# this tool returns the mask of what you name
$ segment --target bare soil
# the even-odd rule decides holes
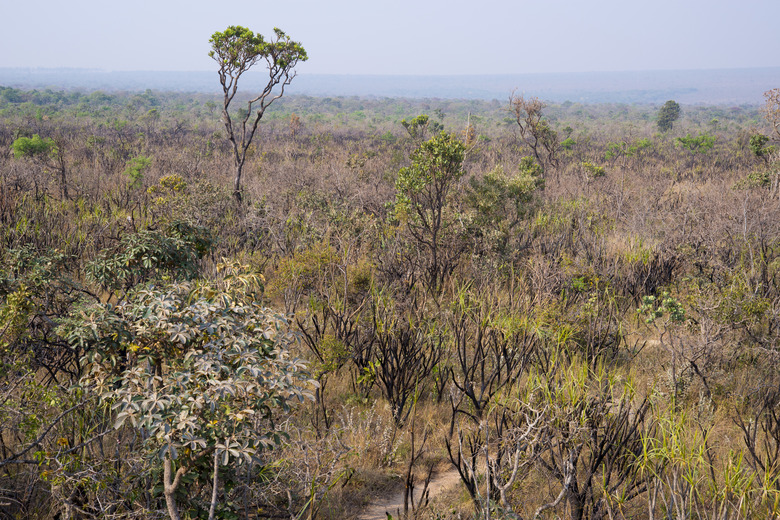
[[[357,520],[386,520],[388,514],[392,515],[394,519],[400,519],[402,514],[404,503],[404,489],[384,497],[377,497],[372,505],[368,506],[361,514],[357,516]],[[429,500],[433,500],[437,496],[443,492],[454,487],[459,484],[460,478],[457,469],[450,467],[434,475],[429,485]],[[422,490],[420,485],[419,489],[415,489],[414,498],[416,502],[419,498]]]

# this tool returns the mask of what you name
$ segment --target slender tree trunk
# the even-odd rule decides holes
[[[213,485],[211,503],[209,513],[209,520],[214,520],[218,493],[218,469],[219,465],[218,460],[218,454],[215,449],[214,458]]]
[[[63,164],[60,168],[60,184],[62,195],[64,199],[69,200],[69,195],[67,185],[66,174],[66,170]]]
[[[243,163],[238,163],[236,166],[236,171],[234,183],[234,190],[233,195],[237,203],[241,204],[242,200],[241,181],[243,167]]]

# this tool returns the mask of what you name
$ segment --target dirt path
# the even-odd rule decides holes
[[[378,499],[375,503],[367,507],[357,518],[357,520],[386,520],[388,512],[397,520],[400,516],[399,512],[403,512],[404,498],[404,491],[403,489],[393,495],[382,499]],[[433,500],[439,494],[443,491],[452,488],[460,482],[460,478],[458,472],[455,468],[451,467],[446,470],[435,474],[429,485],[429,500]],[[422,489],[415,489],[415,500],[419,499]]]

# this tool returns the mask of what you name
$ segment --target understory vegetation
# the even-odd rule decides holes
[[[269,108],[243,161],[241,198],[235,197],[233,153],[222,126],[216,97],[155,92],[125,93],[0,90],[0,519],[20,518],[354,518],[380,495],[406,491],[401,518],[770,519],[780,516],[780,160],[780,107],[776,90],[768,93],[766,107],[683,106],[659,128],[659,106],[552,104],[512,95],[508,102],[286,97]],[[455,470],[463,484],[446,496],[417,498],[436,474]]]

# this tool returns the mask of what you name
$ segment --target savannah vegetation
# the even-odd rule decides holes
[[[0,88],[0,518],[351,518],[386,490],[407,491],[404,518],[769,519],[780,515],[780,202],[778,198],[779,91],[769,91],[763,107],[551,103],[508,93],[505,101],[282,97],[230,90],[230,69],[223,70],[224,96],[147,92],[28,91]],[[433,474],[456,470],[463,485],[446,497],[415,499],[408,490],[426,488]],[[273,41],[253,41],[256,50],[280,45],[300,61],[306,54],[282,33]],[[276,84],[290,80],[284,60]]]

